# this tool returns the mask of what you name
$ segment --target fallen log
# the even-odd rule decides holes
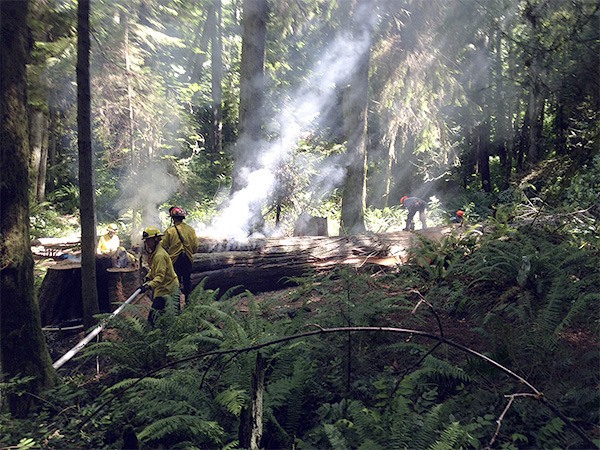
[[[290,285],[290,278],[301,276],[313,272],[323,273],[341,265],[361,266],[370,265],[396,266],[405,262],[410,248],[418,245],[420,235],[432,240],[439,240],[451,232],[452,227],[439,227],[413,232],[401,232],[330,237],[312,236],[277,238],[253,239],[243,242],[218,241],[206,238],[201,239],[199,253],[194,254],[192,282],[194,288],[204,279],[204,287],[208,289],[220,289],[222,293],[229,289],[237,286],[255,293],[279,289]]]

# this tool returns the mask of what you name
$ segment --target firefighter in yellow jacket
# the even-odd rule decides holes
[[[144,230],[142,238],[144,245],[144,252],[148,255],[149,261],[149,271],[146,277],[146,281],[140,288],[143,293],[149,289],[153,290],[153,302],[148,318],[149,323],[153,326],[157,318],[166,308],[174,307],[175,312],[179,310],[179,283],[171,259],[168,254],[160,244],[163,235],[157,227],[149,226]]]
[[[165,230],[164,237],[161,242],[162,247],[167,251],[172,260],[175,271],[178,276],[186,305],[191,290],[191,278],[193,255],[197,250],[198,246],[198,240],[194,229],[183,221],[187,214],[183,208],[177,206],[170,208],[169,213],[173,224]]]
[[[117,234],[118,228],[116,224],[112,223],[107,226],[107,230],[106,234],[102,235],[99,239],[97,246],[97,254],[111,256],[117,253],[120,245],[120,240]]]

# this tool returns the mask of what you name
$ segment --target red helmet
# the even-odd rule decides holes
[[[464,211],[460,210],[459,209],[456,213],[456,216],[461,217],[465,216],[464,215]]]
[[[185,218],[187,215],[186,211],[183,208],[176,206],[170,208],[169,213],[170,217],[178,217]]]
[[[405,200],[409,198],[408,196],[404,196],[400,199],[400,203],[403,204],[404,204]]]

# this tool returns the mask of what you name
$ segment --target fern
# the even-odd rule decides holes
[[[333,450],[346,450],[349,448],[347,443],[341,431],[335,425],[331,424],[324,424],[323,428],[328,440],[330,445]]]
[[[169,437],[176,436],[179,441],[182,435],[187,438],[200,438],[214,444],[220,444],[224,431],[220,425],[213,421],[208,421],[200,417],[189,415],[174,415],[174,416],[158,419],[146,427],[138,434],[138,438],[144,442],[159,441]]]
[[[443,405],[435,405],[426,415],[419,417],[418,423],[415,423],[415,420],[411,421],[411,429],[412,435],[409,439],[409,448],[419,448],[421,449],[426,448],[434,442],[438,435],[437,430],[440,428]]]
[[[238,418],[244,406],[249,402],[249,396],[246,390],[237,389],[233,387],[220,392],[215,398],[215,401],[221,406],[225,408],[225,409]]]
[[[453,422],[444,430],[440,438],[432,445],[428,447],[431,450],[453,450],[457,448],[457,443],[463,436],[465,432],[459,422]]]

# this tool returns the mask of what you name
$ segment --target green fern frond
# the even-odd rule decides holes
[[[465,432],[463,428],[459,422],[452,422],[443,432],[439,439],[435,443],[428,447],[431,450],[453,450],[457,448],[457,444],[463,436]]]
[[[388,449],[390,448],[386,446],[382,446],[378,443],[370,439],[366,439],[365,441],[361,443],[358,447],[358,450],[373,450]]]
[[[589,293],[580,296],[574,301],[566,315],[556,328],[556,334],[560,333],[572,323],[576,319],[589,310],[589,307],[596,305],[596,313],[597,311],[597,305],[600,304],[600,294],[596,293]]]
[[[226,390],[219,393],[215,398],[216,403],[225,408],[229,412],[235,416],[239,416],[243,408],[249,401],[249,396],[247,391],[240,389],[230,388]]]
[[[349,447],[344,437],[339,429],[335,425],[329,424],[324,424],[324,431],[326,435],[330,445],[333,450],[347,450]]]
[[[409,442],[409,448],[426,448],[430,446],[432,442],[435,442],[441,422],[441,416],[443,405],[436,405],[424,416],[419,417],[419,424],[414,423],[414,417],[411,425],[413,434],[412,435]]]
[[[208,421],[200,417],[189,415],[176,415],[170,417],[158,419],[154,422],[145,428],[138,434],[138,438],[144,442],[149,442],[163,439],[167,437],[176,435],[178,437],[194,438],[194,437],[206,439],[216,444],[219,444],[225,432],[218,423],[213,421]]]

